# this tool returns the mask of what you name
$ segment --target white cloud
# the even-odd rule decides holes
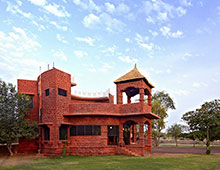
[[[160,30],[163,36],[167,37],[167,38],[171,37],[172,38],[181,38],[183,34],[183,32],[178,30],[175,32],[171,32],[171,28],[166,26],[164,26],[160,28]]]
[[[27,0],[30,2],[35,5],[39,6],[43,6],[48,2],[46,0]]]
[[[125,24],[119,20],[115,18],[112,18],[109,14],[105,13],[101,13],[99,16],[93,15],[95,14],[90,14],[84,17],[83,21],[82,22],[85,27],[90,28],[101,28],[105,27],[106,30],[111,32],[116,31],[122,31],[123,27],[124,29]]]
[[[153,49],[154,45],[153,43],[145,43],[148,42],[149,38],[148,36],[144,36],[146,37],[139,35],[141,34],[136,33],[136,37],[134,39],[140,47],[141,47],[149,51],[151,51]]]
[[[167,12],[158,12],[158,14],[157,19],[161,21],[165,21],[168,20],[168,16]]]
[[[218,15],[220,15],[220,6],[217,7]]]
[[[74,4],[79,6],[83,9],[86,10],[93,11],[93,10],[97,12],[101,12],[101,7],[99,7],[99,6],[95,4],[93,0],[73,0],[73,2]]]
[[[116,11],[119,13],[128,13],[130,9],[126,4],[122,3],[121,3],[116,7]]]
[[[131,39],[129,38],[125,38],[125,41],[128,43],[132,42],[131,41]]]
[[[54,51],[53,54],[53,56],[60,59],[64,61],[67,61],[67,57],[64,53],[63,51],[59,50],[58,51]]]
[[[106,63],[102,63],[102,65],[100,69],[101,72],[105,72],[109,71],[112,67],[110,64]]]
[[[56,35],[57,40],[62,42],[63,43],[67,44],[68,43],[64,38],[64,37],[59,34]]]
[[[152,2],[150,1],[144,1],[143,4],[143,9],[147,16],[146,20],[149,22],[153,23],[157,20],[158,21],[166,21],[177,16],[179,16],[179,17],[186,14],[186,10],[182,7],[180,6],[176,7],[170,4],[165,2],[162,0],[152,0]]]
[[[70,13],[69,13],[66,11],[64,6],[56,5],[58,4],[52,3],[54,4],[49,4],[44,6],[44,9],[51,13],[52,14],[58,17],[69,17],[71,16]]]
[[[180,4],[184,6],[192,6],[192,5],[191,1],[185,0],[180,0]]]
[[[109,53],[114,54],[116,49],[116,46],[114,45],[111,47],[109,47],[104,50],[101,51],[104,53]]]
[[[91,72],[95,72],[98,71],[94,68],[89,68],[88,71]]]
[[[67,31],[68,28],[66,26],[62,26],[58,24],[54,21],[50,21],[50,24],[54,25],[56,28],[64,31]]]
[[[79,37],[74,38],[78,41],[87,43],[88,44],[91,46],[95,45],[94,44],[95,39],[94,39],[90,37],[85,38]]]
[[[14,14],[18,14],[17,13],[25,17],[31,19],[29,18],[33,17],[31,13],[27,13],[22,11],[19,7],[18,5],[13,4],[9,2],[7,2],[8,5],[6,9],[7,12],[10,12]]]
[[[192,54],[187,52],[183,55],[182,60],[186,60],[185,61],[190,57],[192,56]]]
[[[187,96],[189,93],[189,91],[180,89],[179,90],[175,90],[171,92],[171,93],[175,94],[179,96]]]
[[[144,48],[150,51],[151,51],[153,47],[153,43],[148,44],[144,43],[140,43],[139,45]]]
[[[154,24],[155,22],[155,20],[150,16],[149,15],[146,19],[147,22],[152,23]]]
[[[138,61],[139,60],[135,58],[131,58],[130,56],[120,56],[117,58],[123,62],[130,63],[137,63]]]
[[[155,31],[149,30],[150,33],[155,37],[159,34]]]
[[[84,51],[76,50],[74,51],[74,55],[80,58],[85,57],[83,56],[88,56],[88,53]]]
[[[90,15],[85,16],[82,22],[84,26],[90,28],[94,28],[99,24],[101,23],[100,18],[97,16],[93,14],[88,14]]]
[[[145,36],[146,37],[139,35],[141,34],[136,33],[136,37],[134,38],[137,42],[137,43],[141,44],[139,43],[147,42],[149,39],[149,37]]]
[[[105,3],[106,10],[107,12],[112,13],[115,11],[115,7],[114,4],[112,4],[108,2]]]
[[[178,7],[177,9],[176,7],[176,12],[178,16],[182,16],[186,14],[186,9],[182,8],[183,7]]]
[[[197,88],[201,86],[201,84],[196,82],[195,81],[192,85],[192,86]]]
[[[71,14],[67,12],[64,6],[61,6],[55,3],[50,4],[45,0],[27,0],[29,1],[33,4],[41,7],[47,11],[48,12],[58,17],[70,17],[71,15]]]
[[[7,81],[14,83],[13,81],[17,79],[18,77],[23,78],[33,78],[33,74],[34,75],[38,76],[34,73],[38,70],[39,66],[45,64],[39,59],[30,58],[33,57],[37,54],[38,49],[41,47],[40,43],[35,40],[32,36],[30,36],[28,31],[18,27],[13,27],[13,30],[7,33],[3,32],[0,31],[0,70],[2,78],[7,79]]]
[[[45,30],[45,26],[37,23],[36,21],[32,20],[31,23],[37,26],[37,27],[40,31]]]

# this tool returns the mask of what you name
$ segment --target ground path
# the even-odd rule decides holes
[[[152,153],[158,153],[175,154],[204,154],[206,152],[206,148],[200,147],[194,147],[196,148],[192,147],[168,147],[162,146],[164,147],[152,148]],[[211,148],[211,152],[212,154],[216,154],[220,156],[220,148],[216,148],[218,147],[215,148]]]

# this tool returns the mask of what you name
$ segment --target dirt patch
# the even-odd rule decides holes
[[[34,160],[45,157],[41,155],[35,155],[37,154],[32,155],[28,155],[18,154],[17,155],[10,157],[12,156],[1,156],[0,159],[0,167],[5,166],[12,166],[24,163],[32,162]]]
[[[205,154],[206,150],[206,148],[202,148],[184,147],[186,148],[182,147],[181,148],[179,147],[166,147],[162,146],[164,147],[152,148],[152,153],[159,153],[174,154]],[[220,148],[211,148],[211,153],[214,154],[220,154]]]

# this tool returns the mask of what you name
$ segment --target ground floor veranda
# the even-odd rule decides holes
[[[39,146],[38,150],[42,153],[49,156],[53,156],[60,155],[64,153],[74,155],[106,155],[121,154],[130,155],[143,156],[147,154],[151,154],[151,149],[152,145],[151,140],[151,120],[143,116],[121,117],[102,117],[96,116],[90,117],[88,116],[84,117],[69,117],[64,119],[64,122],[60,123],[59,125],[54,123],[43,123],[39,124],[40,130]]]

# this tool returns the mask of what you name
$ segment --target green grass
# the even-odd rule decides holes
[[[34,169],[43,170],[61,170],[66,169],[71,170],[111,170],[109,169],[118,170],[139,170],[137,169],[144,170],[203,170],[216,170],[220,168],[220,157],[216,155],[195,155],[186,154],[180,155],[170,157],[166,156],[156,157],[143,157],[121,156],[117,155],[113,156],[86,156],[82,157],[78,156],[68,156],[61,158],[62,157],[48,158],[44,158],[33,161],[28,163],[22,164],[15,166],[2,167],[0,169],[5,170],[15,169],[18,170],[36,170]]]

